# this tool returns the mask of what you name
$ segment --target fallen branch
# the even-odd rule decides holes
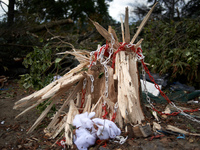
[[[30,32],[38,32],[45,29],[46,28],[51,28],[58,25],[68,24],[72,24],[73,22],[73,20],[69,19],[62,19],[64,20],[59,20],[50,22],[36,26],[37,27],[32,27],[28,29],[26,29]]]

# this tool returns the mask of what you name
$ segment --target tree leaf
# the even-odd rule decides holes
[[[55,61],[56,65],[57,64],[63,59],[59,58],[56,58]]]

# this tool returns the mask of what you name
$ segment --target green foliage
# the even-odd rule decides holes
[[[49,101],[48,100],[44,101],[43,103],[40,103],[37,107],[37,111],[38,109],[39,113],[41,113],[50,105],[52,101]],[[56,112],[56,109],[55,104],[51,107],[51,111],[47,114],[47,117],[52,117],[55,112]]]
[[[200,58],[199,60],[200,54],[200,28],[198,20],[185,19],[177,22],[172,21],[170,22],[158,21],[150,21],[144,29],[142,36],[144,39],[142,46],[145,57],[145,61],[149,63],[152,68],[150,68],[152,72],[156,72],[161,74],[170,73],[171,80],[175,80],[180,78],[180,76],[184,77],[187,83],[194,83],[195,79],[197,79],[197,73],[199,70]]]
[[[84,23],[87,19],[89,17],[93,19],[95,18],[97,19],[101,19],[107,17],[107,20],[109,16],[108,9],[108,5],[106,1],[107,0],[89,0],[85,1],[81,0],[69,0],[65,1],[45,0],[25,0],[21,1],[17,1],[16,5],[18,14],[20,16],[18,19],[22,18],[23,15],[23,19],[27,20],[31,20],[37,22],[53,20],[58,19],[70,18],[76,22],[78,24],[79,22]]]
[[[52,55],[52,50],[48,48],[48,44],[47,44],[41,49],[37,47],[34,47],[34,50],[28,54],[27,55],[23,62],[23,65],[27,68],[29,68],[30,72],[29,74],[22,75],[21,77],[21,81],[26,89],[30,87],[31,87],[37,90],[40,89],[48,84],[52,81],[53,76],[54,75],[50,73],[47,75],[45,75],[45,71],[52,65],[51,59]]]

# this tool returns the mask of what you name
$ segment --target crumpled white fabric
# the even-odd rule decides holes
[[[105,119],[104,119],[95,118],[91,120],[98,126],[98,128],[97,135],[100,140],[102,140],[110,138],[114,139],[116,136],[121,134],[121,130],[117,127],[115,123],[109,120]]]
[[[74,142],[79,150],[87,150],[88,147],[95,144],[96,139],[98,138],[101,140],[112,138],[113,139],[117,136],[121,134],[121,130],[117,127],[115,123],[109,120],[105,119],[101,119],[97,118],[91,119],[92,118],[95,116],[95,112],[92,112],[88,114],[88,112],[85,112],[85,113],[77,115],[75,117],[73,121],[73,126],[77,127],[76,128],[76,133],[74,136]],[[95,124],[98,128],[97,131],[94,127]]]
[[[88,112],[87,112],[80,114],[76,115],[73,121],[73,126],[75,126],[77,128],[82,127],[88,129],[93,127],[93,123],[91,119],[91,118],[95,116],[95,112],[92,112],[88,114]]]
[[[87,130],[83,128],[80,128],[76,130],[76,138],[74,138],[74,142],[79,150],[87,150],[87,149],[90,145],[94,145],[96,140],[96,136],[92,134]]]

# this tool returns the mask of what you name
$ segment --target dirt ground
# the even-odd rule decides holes
[[[13,110],[14,103],[21,98],[35,91],[32,90],[25,90],[21,87],[19,85],[16,80],[9,80],[5,85],[0,91],[0,150],[22,150],[27,149],[34,150],[59,150],[64,149],[55,143],[57,139],[51,140],[44,136],[43,129],[47,126],[49,122],[49,118],[46,118],[33,133],[27,134],[28,129],[32,126],[35,121],[39,116],[39,112],[35,109],[32,110],[20,117],[15,120],[15,116],[23,110]],[[186,136],[185,139],[179,139],[177,138],[179,135],[175,133],[171,134],[164,134],[160,137],[151,139],[154,134],[146,138],[141,138],[129,137],[124,144],[120,145],[120,144],[113,141],[106,141],[107,145],[106,147],[102,147],[104,144],[104,140],[102,143],[94,145],[93,147],[89,148],[89,150],[114,150],[150,150],[154,149],[155,150],[181,149],[188,150],[200,150],[200,137],[194,136]],[[176,116],[169,117],[161,120],[161,125],[164,126],[169,124],[180,128],[189,132],[200,133],[200,124],[191,121],[183,116],[180,115]],[[190,108],[200,108],[200,99],[198,104],[194,104],[180,103],[177,105]],[[152,124],[154,120],[153,116],[146,118]],[[164,108],[165,106],[160,104],[156,104],[158,108]],[[200,111],[191,114],[200,116]],[[126,133],[122,132],[122,134],[125,138]]]

